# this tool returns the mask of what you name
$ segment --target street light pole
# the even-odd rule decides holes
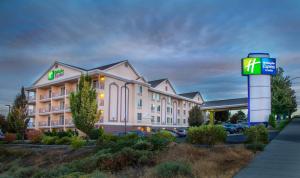
[[[4,105],[8,107],[9,111],[10,114],[11,109],[11,105]]]

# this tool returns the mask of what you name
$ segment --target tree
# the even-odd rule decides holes
[[[215,121],[226,122],[229,118],[229,111],[219,111],[215,112]]]
[[[0,114],[0,128],[3,133],[5,133],[8,129],[8,124],[7,120],[6,120],[4,115]]]
[[[87,75],[81,75],[78,87],[78,91],[76,92],[71,93],[70,98],[70,106],[74,123],[76,127],[77,128],[83,132],[89,137],[94,126],[97,120],[100,116],[100,113],[98,112],[98,108],[95,89],[92,86],[91,77]]]
[[[274,113],[278,115],[279,116],[283,115],[287,115],[291,118],[291,114],[297,110],[297,106],[295,92],[291,87],[292,84],[289,76],[284,76],[284,71],[281,67],[277,69],[277,73],[274,77],[273,75],[271,82],[272,86],[271,91],[272,89],[272,113]]]
[[[204,121],[203,113],[202,112],[200,108],[201,107],[195,106],[189,111],[189,119],[188,117],[189,126],[200,126]]]
[[[234,114],[230,117],[230,122],[233,123],[237,123],[239,121],[247,119],[246,118],[246,116],[244,112],[240,110],[236,113]]]
[[[21,93],[16,96],[15,100],[10,113],[8,115],[8,131],[11,132],[19,134],[22,138],[24,141],[25,132],[27,128],[29,120],[28,115],[28,109],[27,111],[28,106],[28,102],[26,96],[24,87],[21,88]]]

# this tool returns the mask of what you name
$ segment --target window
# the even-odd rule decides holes
[[[167,123],[169,124],[170,121],[170,117],[167,117]]]
[[[157,116],[157,123],[160,123],[160,116]]]
[[[179,115],[180,115],[180,111],[179,108],[177,112],[178,114]]]
[[[48,92],[48,97],[51,98],[51,92],[52,94],[51,88]]]
[[[186,119],[183,119],[183,124],[186,124]]]
[[[141,95],[142,95],[143,89],[144,88],[140,85],[138,88],[138,94]]]
[[[160,101],[160,95],[158,94],[156,94],[156,100],[159,101]]]
[[[168,104],[171,104],[171,97],[168,97]]]
[[[184,102],[183,105],[184,108],[186,108],[186,102]]]
[[[186,110],[183,110],[183,114],[186,115]]]
[[[157,108],[157,112],[160,112],[160,105],[158,105]]]
[[[154,123],[155,121],[155,116],[151,116],[151,122]]]
[[[173,113],[173,109],[171,107],[171,115]]]
[[[177,123],[180,124],[180,119],[177,119]]]
[[[155,100],[156,98],[156,97],[155,93],[152,93],[152,100]]]
[[[140,121],[142,120],[142,113],[137,113],[137,120]]]
[[[191,108],[191,103],[189,103],[189,108]]]
[[[155,105],[153,104],[151,104],[151,112],[155,112]]]
[[[98,80],[93,80],[93,83],[92,84],[93,88],[97,89],[98,87]]]
[[[60,115],[59,120],[59,125],[64,125],[64,115]]]
[[[168,91],[168,86],[165,86],[165,91]]]
[[[61,91],[60,92],[61,96],[65,95],[65,87],[61,87]]]
[[[138,102],[138,108],[142,108],[142,99],[139,99]]]
[[[60,110],[64,110],[64,105],[65,105],[64,101],[60,101]]]
[[[167,112],[169,115],[170,111],[170,107],[167,107]]]
[[[48,125],[46,126],[50,126],[51,124],[51,118],[52,117],[48,116],[48,124],[47,122]]]

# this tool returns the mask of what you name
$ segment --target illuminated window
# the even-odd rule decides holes
[[[105,81],[105,76],[100,76],[99,80],[100,78],[100,81]]]
[[[100,114],[103,115],[104,114],[104,110],[100,110]]]

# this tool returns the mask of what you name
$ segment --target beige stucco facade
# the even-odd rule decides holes
[[[168,79],[164,79],[157,81],[146,81],[134,68],[127,60],[116,63],[89,70],[87,70],[57,62],[28,89],[29,110],[30,118],[29,128],[38,129],[50,130],[54,128],[64,130],[75,127],[72,121],[72,115],[70,110],[69,95],[72,92],[76,92],[78,81],[81,74],[89,74],[93,79],[93,85],[97,92],[98,108],[102,113],[95,126],[103,126],[108,132],[116,132],[124,129],[125,123],[125,118],[127,118],[126,124],[128,129],[147,129],[156,127],[165,128],[179,128],[188,126],[188,112],[193,106],[202,104],[203,100],[199,92],[191,97],[187,97],[177,94],[175,90]],[[51,78],[48,77],[49,72],[58,70],[61,72]],[[125,101],[127,103],[125,109]]]

